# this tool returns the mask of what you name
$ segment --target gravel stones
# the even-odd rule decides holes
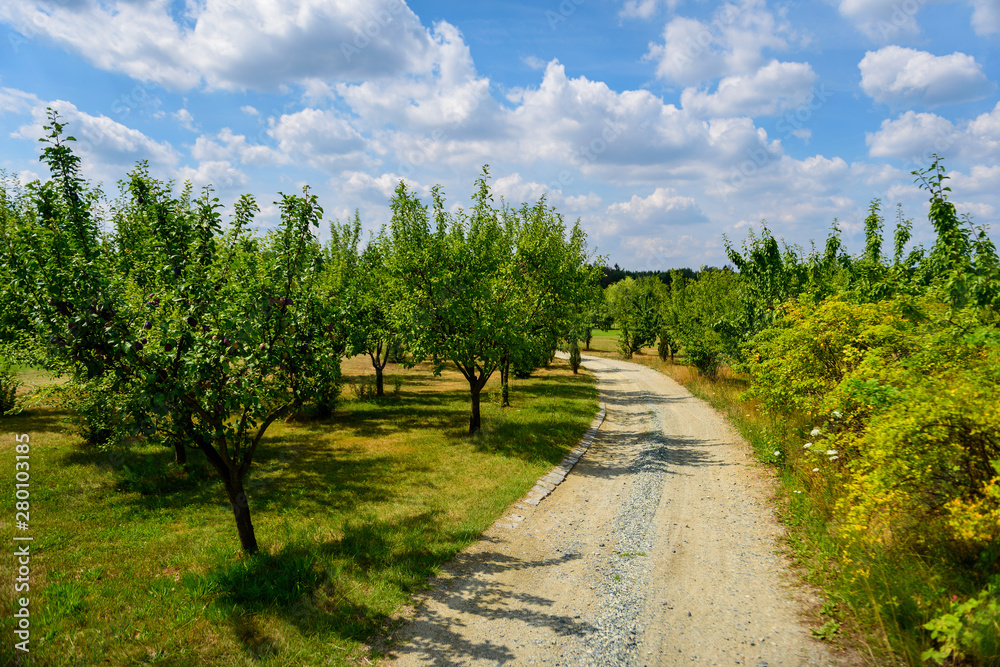
[[[404,665],[666,665],[683,664],[810,665],[857,664],[811,638],[801,616],[810,603],[808,592],[790,593],[787,563],[777,554],[780,532],[768,503],[768,477],[750,459],[747,447],[710,407],[658,372],[631,363],[588,357],[583,364],[596,375],[606,419],[583,442],[485,533],[480,541],[455,558],[417,599],[415,611],[390,644],[377,647]]]

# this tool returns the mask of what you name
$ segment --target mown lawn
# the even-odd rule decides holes
[[[383,631],[392,616],[441,564],[470,543],[580,439],[598,407],[592,375],[573,375],[563,361],[513,384],[512,408],[500,411],[496,378],[487,386],[483,433],[468,437],[468,387],[455,371],[433,378],[428,367],[386,369],[403,381],[398,395],[375,402],[353,400],[350,387],[332,419],[275,424],[260,447],[249,479],[248,494],[261,553],[251,558],[241,554],[232,515],[221,485],[195,450],[186,469],[174,466],[170,449],[138,443],[123,451],[97,451],[67,431],[64,413],[47,406],[4,419],[0,453],[4,475],[0,511],[3,541],[13,545],[14,433],[30,434],[31,528],[18,534],[31,536],[31,664],[299,665],[353,664],[377,658],[366,645]],[[5,664],[11,660],[12,619],[6,612],[0,620]],[[372,372],[363,358],[345,362],[345,375],[353,381]],[[14,593],[9,577],[0,593],[2,607],[12,609]]]

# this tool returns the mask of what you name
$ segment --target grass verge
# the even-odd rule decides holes
[[[307,665],[363,663],[378,657],[370,653],[366,643],[385,630],[389,618],[442,564],[471,542],[580,439],[597,409],[596,388],[589,374],[573,375],[564,361],[513,384],[512,407],[500,411],[496,381],[487,386],[481,434],[468,436],[468,384],[455,372],[433,378],[428,367],[386,369],[402,381],[398,396],[363,402],[347,394],[331,420],[275,424],[261,445],[246,486],[261,553],[252,557],[242,556],[224,491],[198,452],[191,452],[187,468],[176,467],[167,448],[141,443],[119,452],[97,451],[66,431],[63,412],[43,406],[4,420],[0,456],[6,474],[0,499],[3,539],[13,544],[14,433],[30,434],[31,529],[18,534],[31,535],[30,588],[30,600],[31,664]],[[345,376],[355,380],[372,372],[364,359],[345,361]],[[11,610],[15,593],[9,584],[0,589],[0,606]],[[0,633],[11,638],[14,622],[6,612],[0,620]]]

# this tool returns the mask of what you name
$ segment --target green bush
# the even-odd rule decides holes
[[[703,270],[696,281],[675,279],[671,291],[666,317],[674,340],[683,350],[689,361],[703,374],[714,376],[720,364],[732,362],[738,357],[739,334],[737,327],[740,305],[737,299],[740,280],[738,275],[726,270]]]
[[[10,415],[17,412],[17,393],[20,383],[15,374],[8,368],[4,367],[0,367],[0,417]]]
[[[949,374],[948,379],[912,378],[913,386],[905,387],[906,373],[899,374],[902,387],[889,405],[880,411],[852,441],[851,450],[843,449],[851,468],[845,471],[845,495],[841,498],[842,531],[866,544],[881,543],[892,549],[907,547],[923,551],[938,545],[957,561],[974,562],[989,546],[1000,540],[1000,425],[1000,390],[995,386],[964,374]],[[982,564],[987,570],[996,569],[996,563]],[[834,438],[830,447],[841,449]]]
[[[136,432],[134,417],[140,415],[139,411],[130,409],[131,396],[124,392],[114,392],[109,389],[110,383],[106,378],[99,378],[88,382],[72,383],[66,387],[63,393],[70,415],[69,419],[81,437],[89,444],[102,448],[114,447],[122,444],[128,436]]]
[[[326,363],[318,364],[304,388],[307,400],[311,399],[316,408],[316,416],[321,419],[329,417],[333,412],[342,389],[342,380],[339,357],[331,354],[326,358]]]
[[[570,342],[569,361],[574,374],[577,374],[582,360],[578,341],[574,338]]]
[[[933,639],[939,643],[937,647],[924,651],[921,656],[921,660],[932,660],[942,666],[948,659],[952,665],[974,656],[978,665],[1000,665],[1000,601],[997,584],[991,584],[977,596],[961,602],[956,599],[952,601],[949,611],[925,624],[924,628],[930,631]]]
[[[880,366],[880,360],[903,357],[912,349],[913,343],[907,340],[907,330],[912,334],[913,326],[904,320],[894,304],[853,304],[837,299],[830,299],[817,306],[806,301],[794,302],[785,306],[784,315],[770,328],[763,330],[743,350],[744,361],[735,367],[752,381],[747,397],[760,399],[768,409],[783,414],[800,413],[810,417],[823,413],[823,404],[827,396],[849,375],[865,363],[867,373]]]

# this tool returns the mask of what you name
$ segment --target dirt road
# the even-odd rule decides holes
[[[791,586],[786,564],[777,553],[780,532],[766,500],[767,478],[750,460],[748,449],[709,406],[660,373],[635,364],[585,356],[585,366],[595,373],[607,416],[592,446],[562,483],[537,507],[520,503],[447,567],[420,602],[414,618],[399,632],[399,642],[391,650],[399,665],[826,665],[851,663],[811,637],[801,614],[817,601]]]

